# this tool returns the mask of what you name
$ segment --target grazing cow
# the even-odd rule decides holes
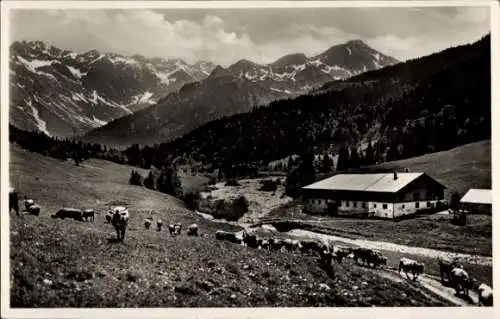
[[[269,241],[270,245],[270,249],[274,251],[281,251],[282,248],[284,244],[283,240],[278,238],[271,238]]]
[[[170,235],[175,235],[175,226],[172,224],[171,223],[168,227]]]
[[[177,235],[181,235],[182,225],[181,223],[175,223],[174,226],[174,233]]]
[[[95,213],[93,209],[87,209],[83,211],[83,218],[84,218],[88,221],[90,218],[93,222],[94,221],[95,215]]]
[[[332,258],[333,258],[336,256],[327,250],[322,250],[319,255],[320,259],[319,261],[321,265],[331,266],[332,264]]]
[[[293,253],[297,251],[300,251],[301,245],[299,240],[295,240],[287,238],[283,242],[283,246],[284,250],[288,252]]]
[[[483,283],[477,287],[479,300],[479,305],[484,306],[493,306],[493,292],[491,287]]]
[[[236,234],[231,232],[227,232],[222,230],[217,230],[215,234],[216,235],[216,239],[226,241],[228,241],[232,243],[240,243],[241,241],[241,239],[237,238]]]
[[[245,230],[245,231],[242,232],[242,239],[244,244],[249,247],[254,248],[258,248],[259,244],[257,235],[250,233]]]
[[[149,217],[145,219],[144,224],[144,225],[146,229],[150,229],[150,227],[153,221],[152,218]]]
[[[361,248],[356,248],[352,250],[353,255],[353,259],[359,264],[359,263],[363,264],[367,264],[369,263],[370,255],[374,252],[370,249],[364,248],[359,247]]]
[[[443,285],[445,282],[445,277],[446,275],[446,280],[447,282],[451,282],[451,270],[456,267],[458,266],[458,264],[456,260],[447,259],[439,258],[438,261],[440,270],[441,282]]]
[[[9,190],[9,212],[11,212],[13,208],[16,212],[16,215],[20,216],[19,215],[19,203],[18,194],[16,190],[14,188],[10,187]]]
[[[83,212],[79,209],[72,208],[68,207],[64,207],[60,209],[53,215],[53,217],[62,219],[69,218],[80,221],[83,221]]]
[[[24,201],[25,206],[25,210],[29,212],[29,207],[30,207],[35,204],[33,199],[28,199],[26,195]]]
[[[262,238],[261,240],[260,238],[260,248],[264,249],[265,250],[269,250],[270,248],[270,239],[266,239]]]
[[[306,239],[301,241],[301,252],[306,255],[310,255],[319,254],[319,252],[325,249],[327,247],[323,247],[322,248],[323,244],[316,240],[312,239]]]
[[[368,263],[373,265],[373,268],[377,268],[379,266],[383,265],[387,265],[387,257],[383,256],[379,251],[372,251],[372,253],[369,257]],[[423,271],[423,264],[422,266],[422,273]]]
[[[451,270],[451,283],[455,290],[457,295],[461,293],[466,296],[468,296],[469,290],[470,287],[471,289],[471,281],[467,272],[460,266],[461,267],[456,267]]]
[[[114,211],[111,222],[115,229],[117,234],[117,240],[119,241],[123,241],[128,224],[129,220],[129,214],[128,210],[124,207],[118,207],[114,209]]]
[[[30,215],[39,216],[41,208],[39,205],[35,204],[32,205],[28,208],[28,212]]]
[[[161,219],[158,219],[157,222],[157,231],[161,231],[163,223]]]
[[[198,225],[196,224],[192,224],[190,225],[189,225],[187,233],[188,236],[198,236]]]
[[[110,224],[112,219],[113,213],[112,211],[108,211],[105,216],[106,220],[107,223]]]
[[[403,258],[400,259],[399,268],[399,273],[401,273],[401,270],[404,270],[407,277],[408,279],[408,271],[412,274],[414,282],[416,280],[419,275],[423,273],[424,269],[424,264],[421,263],[414,260],[403,257]]]
[[[339,246],[335,246],[333,250],[334,257],[337,262],[338,263],[340,264],[344,258],[345,258],[351,254],[352,253],[352,249],[348,247]]]

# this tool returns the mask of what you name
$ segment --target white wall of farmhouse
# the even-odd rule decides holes
[[[327,211],[328,207],[328,203],[326,199],[318,198],[309,198],[307,201],[306,206],[307,210],[314,213],[321,213]]]

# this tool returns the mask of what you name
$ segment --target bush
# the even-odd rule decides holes
[[[240,186],[240,185],[236,179],[228,179],[226,182],[225,186]]]
[[[214,210],[211,215],[217,219],[225,219],[229,221],[236,221],[242,217],[248,210],[249,205],[247,200],[244,196],[240,196],[240,197],[231,202],[232,201],[227,201],[222,199],[218,200],[214,203]]]
[[[129,179],[129,184],[131,185],[142,186],[142,182],[143,178],[142,177],[137,171],[133,170]]]
[[[262,185],[259,189],[259,191],[273,192],[277,190],[277,182],[272,180],[265,180],[261,182],[262,184]]]

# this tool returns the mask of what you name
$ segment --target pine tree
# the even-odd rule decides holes
[[[359,155],[356,147],[353,147],[350,152],[350,157],[349,168],[359,168],[361,164],[361,159]]]
[[[345,170],[345,169],[349,168],[349,154],[348,149],[344,146],[342,146],[339,151],[338,161],[336,170],[339,171]]]
[[[365,165],[371,165],[375,164],[375,156],[371,141],[369,141],[368,144],[365,154],[365,157],[363,163],[364,161]]]
[[[154,181],[154,177],[152,172],[150,171],[146,179],[144,179],[144,185],[146,188],[153,189],[155,188]]]

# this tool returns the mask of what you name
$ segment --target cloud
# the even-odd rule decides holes
[[[318,54],[332,46],[353,39],[362,39],[379,51],[402,60],[428,54],[455,45],[476,40],[488,30],[488,9],[478,8],[456,8],[443,10],[415,9],[400,11],[399,19],[387,19],[387,15],[395,13],[379,9],[367,10],[332,11],[336,18],[326,12],[308,11],[308,18],[300,12],[286,11],[275,16],[263,11],[214,11],[202,13],[198,11],[184,12],[178,15],[171,11],[167,13],[153,10],[38,10],[34,11],[24,10],[14,11],[11,17],[12,40],[41,40],[62,48],[83,52],[93,49],[104,52],[114,52],[126,55],[139,54],[152,57],[181,58],[191,63],[201,60],[208,60],[226,67],[243,57],[260,63],[269,63],[288,53],[304,53],[309,56]],[[407,20],[412,14],[419,18],[418,22]],[[356,14],[364,18],[357,22]]]

